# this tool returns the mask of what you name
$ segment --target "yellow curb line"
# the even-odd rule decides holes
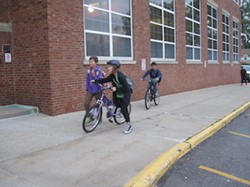
[[[126,187],[151,187],[176,161],[193,148],[206,139],[211,136],[216,132],[226,125],[235,118],[249,108],[250,108],[250,101],[248,102],[232,112],[216,122],[212,124],[207,128],[198,133],[185,141],[178,144],[173,147],[168,151],[162,154],[151,163],[142,170],[134,177],[127,183],[123,186]]]

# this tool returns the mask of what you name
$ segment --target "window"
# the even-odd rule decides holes
[[[208,60],[218,61],[218,43],[217,38],[218,40],[217,32],[218,34],[217,27],[217,9],[211,6],[212,5],[207,5],[207,22],[208,40]]]
[[[85,40],[85,54],[86,58],[87,58],[93,55],[102,58],[107,58],[118,57],[121,59],[132,59],[132,34],[131,27],[132,29],[131,12],[131,0],[84,0],[84,6]]]
[[[171,60],[175,59],[175,21],[174,4],[174,0],[150,0],[150,19],[151,41],[151,58],[166,59]]]
[[[237,21],[233,21],[233,61],[238,62],[239,60],[239,30],[238,23]]]
[[[223,50],[223,61],[229,61],[230,59],[230,55],[229,46],[230,42],[229,31],[229,18],[226,14],[222,14],[222,28]]]
[[[186,59],[193,60],[200,60],[201,58],[201,46],[200,39],[201,41],[200,24],[200,1],[198,0],[185,0],[186,20]]]

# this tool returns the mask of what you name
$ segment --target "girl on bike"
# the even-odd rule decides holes
[[[101,83],[112,82],[112,87],[111,89],[113,93],[113,100],[114,104],[118,107],[121,107],[121,112],[125,118],[126,124],[123,130],[123,134],[127,134],[131,133],[132,129],[132,125],[130,123],[130,118],[128,110],[128,105],[130,104],[131,90],[129,85],[126,80],[126,76],[120,71],[119,70],[120,66],[120,62],[117,60],[112,60],[107,62],[108,66],[108,71],[109,75],[105,78],[97,80],[93,80],[92,82],[97,83]]]

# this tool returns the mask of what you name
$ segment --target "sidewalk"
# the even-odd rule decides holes
[[[241,86],[238,84],[231,84],[165,96],[161,98],[161,102],[159,106],[152,105],[149,111],[145,109],[143,100],[132,103],[132,110],[131,119],[134,129],[133,133],[126,135],[122,134],[123,125],[119,126],[109,123],[106,118],[103,118],[103,125],[99,126],[93,133],[86,134],[82,131],[81,122],[85,112],[77,112],[53,117],[41,114],[33,114],[19,117],[0,120],[0,187],[29,187],[33,186],[46,187],[69,187],[74,186],[85,187],[119,187],[125,184],[139,172],[160,155],[179,143],[184,141],[207,127],[246,103],[250,101],[250,86]]]

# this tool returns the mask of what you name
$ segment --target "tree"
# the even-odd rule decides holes
[[[250,8],[250,0],[242,0],[241,3],[241,9],[242,25],[242,42],[243,48],[250,48],[250,10],[249,12]]]

